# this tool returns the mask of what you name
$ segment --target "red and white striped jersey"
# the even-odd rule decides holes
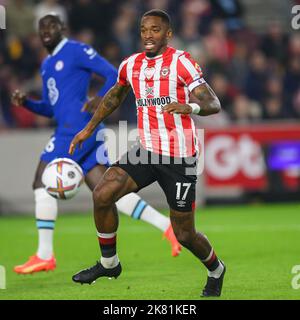
[[[189,103],[189,93],[196,87],[204,83],[202,72],[198,64],[190,57],[189,53],[175,49],[171,47],[167,47],[166,51],[161,55],[152,58],[148,58],[145,53],[137,53],[124,60],[119,67],[118,80],[118,84],[125,86],[131,85],[136,98],[137,116],[140,141],[143,147],[149,151],[167,156],[176,157],[188,157],[197,153],[198,149],[198,140],[196,134],[194,123],[190,115],[162,113],[161,109],[163,106],[172,102],[185,103]]]

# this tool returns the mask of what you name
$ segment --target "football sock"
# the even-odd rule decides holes
[[[35,209],[36,225],[38,229],[38,245],[37,256],[42,259],[46,260],[50,259],[53,254],[53,237],[55,222],[57,215],[57,200],[48,194],[44,188],[39,188],[34,190],[35,200]]]
[[[97,232],[98,239],[102,256],[101,257],[100,261],[103,267],[106,268],[113,268],[118,265],[119,261],[118,257],[116,253],[116,233],[101,233]]]
[[[218,279],[221,275],[224,269],[224,267],[222,263],[221,264],[219,260],[219,266],[213,271],[209,271],[208,269],[208,276],[211,277]]]
[[[209,255],[206,259],[202,260],[202,262],[206,267],[208,269],[208,273],[209,277],[219,278],[224,268],[223,266],[218,259],[213,249],[211,249],[211,251]]]
[[[135,219],[139,219],[149,223],[153,225],[163,231],[166,231],[170,224],[170,219],[164,215],[160,213],[148,204],[143,200],[135,193],[131,193],[126,195],[120,199],[116,202],[117,209],[127,215]]]

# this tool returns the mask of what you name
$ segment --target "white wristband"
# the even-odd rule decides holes
[[[188,104],[192,109],[192,113],[195,114],[199,114],[201,108],[200,107],[197,103],[188,103]]]

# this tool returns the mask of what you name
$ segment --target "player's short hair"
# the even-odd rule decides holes
[[[170,17],[168,13],[162,10],[158,9],[153,9],[144,13],[142,17],[143,18],[147,16],[155,16],[160,17],[163,21],[164,22],[170,27],[171,27],[171,21]]]
[[[52,18],[62,26],[64,25],[64,23],[60,16],[55,12],[50,12],[46,14],[39,19],[39,21],[40,21],[46,18],[46,17],[50,17]]]

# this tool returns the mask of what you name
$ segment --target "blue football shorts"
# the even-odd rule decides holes
[[[64,135],[54,134],[50,139],[42,153],[40,159],[41,160],[48,163],[57,158],[69,158],[73,160],[78,163],[81,167],[85,175],[92,169],[99,164],[107,167],[111,166],[108,157],[107,150],[104,143],[104,139],[96,139],[97,130],[91,137],[84,141],[81,149],[78,145],[73,155],[70,155],[68,152],[71,142],[74,136],[72,135]]]

